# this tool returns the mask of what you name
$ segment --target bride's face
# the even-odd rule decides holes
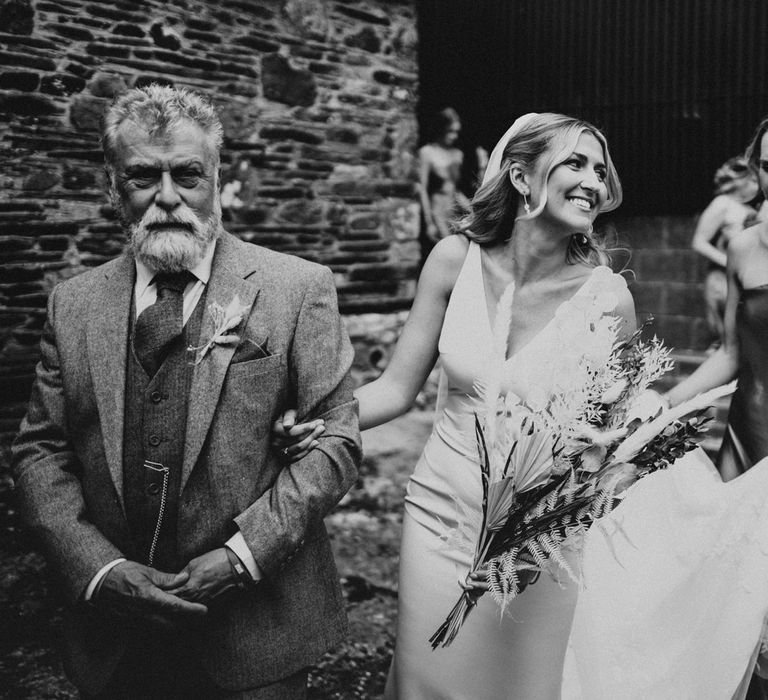
[[[547,203],[539,216],[548,222],[564,227],[568,233],[587,231],[596,217],[607,198],[607,188],[605,182],[607,171],[602,145],[592,133],[585,131],[580,136],[573,151],[564,161],[553,168],[546,185],[547,193]]]

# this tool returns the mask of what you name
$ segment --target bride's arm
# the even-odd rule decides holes
[[[467,251],[467,241],[463,236],[455,235],[442,240],[437,244],[427,259],[420,277],[414,302],[390,361],[381,376],[373,382],[362,386],[354,393],[359,402],[361,430],[377,426],[405,413],[410,408],[436,362],[438,353],[438,342],[450,294]]]
[[[420,276],[413,305],[389,363],[379,378],[358,388],[354,394],[359,403],[360,426],[362,430],[374,427],[405,413],[411,406],[437,359],[437,346],[449,297],[466,255],[468,244],[467,239],[459,234],[440,240],[430,253]],[[323,426],[318,422],[295,424],[295,411],[291,409],[283,414],[273,425],[273,444],[284,451],[285,456],[295,459],[314,446],[314,441],[322,434]]]

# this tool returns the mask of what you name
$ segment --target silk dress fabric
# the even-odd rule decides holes
[[[741,291],[737,312],[737,329],[739,348],[739,369],[737,389],[731,402],[726,435],[718,460],[718,467],[726,481],[744,472],[768,454],[768,285]]]
[[[448,305],[439,342],[440,361],[447,381],[444,405],[408,485],[400,556],[399,601],[396,647],[385,694],[386,700],[555,700],[560,697],[561,673],[578,587],[563,573],[559,581],[544,575],[511,604],[505,616],[489,594],[483,596],[467,618],[452,645],[432,651],[428,640],[462,594],[458,582],[464,580],[471,564],[475,540],[473,535],[461,545],[447,535],[463,522],[480,522],[481,482],[474,428],[474,412],[479,409],[475,383],[484,373],[492,336],[492,326],[487,311],[480,246],[471,242]],[[589,302],[595,289],[626,283],[606,267],[596,268],[588,280],[538,335],[506,361],[506,390],[525,398],[535,391],[546,392],[563,360],[555,336],[559,319],[572,318],[571,307]]]
[[[563,700],[641,700],[723,700],[765,697],[756,677],[747,691],[756,659],[764,676],[768,668],[768,658],[757,656],[765,633],[764,619],[768,610],[768,365],[765,359],[768,345],[768,286],[743,291],[737,312],[737,329],[740,349],[738,387],[732,399],[726,437],[718,458],[719,473],[700,449],[690,453],[666,470],[645,478],[631,488],[625,500],[600,527],[593,527],[586,538],[584,560],[585,585],[576,609],[564,685]]]

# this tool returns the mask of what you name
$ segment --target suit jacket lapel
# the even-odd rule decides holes
[[[195,366],[191,386],[187,416],[185,447],[181,479],[181,489],[183,489],[198,458],[212,421],[229,363],[236,349],[236,345],[214,345]],[[256,302],[259,290],[258,286],[246,278],[255,271],[243,261],[243,256],[238,254],[236,239],[225,232],[218,241],[206,295],[206,304],[202,319],[200,344],[207,342],[215,329],[211,309],[213,303],[226,308],[237,294],[241,305],[249,307],[243,321],[235,332],[239,334],[246,324]]]
[[[107,465],[113,480],[120,502],[124,510],[123,477],[123,442],[126,369],[126,356],[129,339],[129,319],[135,272],[133,257],[123,255],[114,267],[105,272],[105,281],[90,305],[86,328],[86,338],[88,357],[100,419]]]

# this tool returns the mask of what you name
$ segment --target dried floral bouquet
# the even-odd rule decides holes
[[[673,409],[662,409],[659,402],[654,416],[635,416],[652,383],[673,368],[668,349],[656,338],[646,342],[641,336],[646,324],[625,341],[619,340],[619,320],[595,308],[587,320],[590,331],[585,346],[567,367],[566,378],[552,394],[522,404],[514,394],[501,395],[501,369],[479,388],[484,399],[483,420],[475,413],[475,429],[482,480],[482,518],[476,538],[472,566],[458,601],[430,640],[433,649],[450,645],[483,591],[470,585],[470,578],[485,572],[491,593],[504,613],[511,600],[536,581],[541,573],[562,570],[577,583],[578,577],[569,560],[569,552],[580,550],[580,539],[596,519],[609,514],[626,489],[643,476],[666,467],[696,445],[694,440],[707,426],[706,409],[720,397],[733,392],[734,383],[703,394]],[[508,322],[494,330],[495,367],[504,368],[507,344]],[[511,284],[499,303],[499,315],[507,318],[514,289]],[[463,531],[448,534],[447,540],[461,538]]]

